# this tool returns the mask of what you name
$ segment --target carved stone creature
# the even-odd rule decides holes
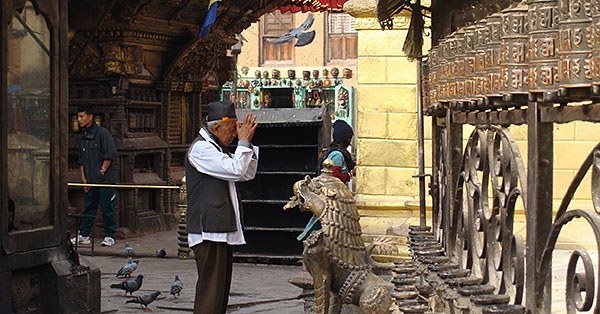
[[[376,275],[372,272],[372,261],[361,237],[360,217],[352,194],[344,184],[337,178],[331,175],[332,160],[325,160],[322,175],[312,179],[308,176],[303,180],[296,182],[293,187],[294,195],[283,208],[287,210],[298,206],[301,210],[310,211],[318,218],[322,226],[321,230],[313,231],[304,242],[303,260],[307,269],[312,276],[315,295],[315,313],[340,313],[342,302],[360,306],[361,312],[370,314],[389,313],[393,300],[391,296],[393,285]]]

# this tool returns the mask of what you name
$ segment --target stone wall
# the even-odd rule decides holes
[[[357,182],[358,202],[362,217],[361,221],[365,233],[383,233],[390,227],[397,228],[418,222],[418,181],[411,176],[418,174],[417,145],[417,95],[416,91],[417,73],[417,63],[408,61],[402,50],[410,19],[406,11],[393,19],[393,30],[382,30],[375,16],[376,8],[376,0],[351,0],[345,6],[345,10],[357,18],[357,28],[359,32],[358,48],[357,91],[357,159],[358,163]],[[429,49],[427,38],[424,52]]]

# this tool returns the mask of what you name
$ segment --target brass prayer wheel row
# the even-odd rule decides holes
[[[578,101],[600,96],[600,0],[530,0],[519,3],[458,30],[444,38],[430,51],[428,60],[425,96],[425,105],[435,108],[451,107],[471,110],[485,108],[496,105],[517,105],[526,104],[528,100],[558,102]]]

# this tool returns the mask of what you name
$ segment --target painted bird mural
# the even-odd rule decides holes
[[[314,21],[314,18],[312,14],[309,14],[306,20],[298,27],[292,30],[287,33],[282,35],[278,38],[273,40],[269,40],[269,42],[277,44],[282,43],[286,43],[292,41],[295,37],[297,40],[294,46],[298,47],[305,46],[311,43],[314,39],[316,34],[315,30],[307,31],[312,25]]]

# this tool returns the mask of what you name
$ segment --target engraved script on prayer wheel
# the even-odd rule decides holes
[[[528,72],[527,53],[528,35],[527,8],[526,4],[521,3],[501,12],[502,21],[501,30],[501,81],[498,92],[504,95],[506,100],[512,100],[512,95],[519,94],[523,95],[528,93]]]
[[[439,45],[431,49],[429,54],[428,63],[428,86],[427,84],[429,106],[433,106],[433,107],[437,106],[438,101],[437,96],[437,89],[436,87],[438,83],[437,78],[439,69],[438,66],[439,62],[438,49]]]
[[[489,37],[488,39],[487,19],[482,19],[475,24],[476,41],[475,42],[475,71],[474,75],[475,83],[475,94],[476,98],[480,99],[485,97],[485,89],[486,67],[486,47]]]
[[[529,75],[530,83],[530,92],[535,93],[544,93],[543,100],[548,101],[555,99],[555,93],[558,89],[558,59],[557,50],[558,28],[559,17],[557,0],[530,0],[528,8],[529,34],[529,57],[530,71]]]
[[[448,102],[447,74],[447,64],[448,62],[447,57],[449,54],[449,46],[447,38],[440,41],[439,48],[439,55],[438,72],[438,81],[439,83],[437,87],[438,91],[437,93],[439,102],[442,104]]]
[[[421,68],[421,77],[417,79],[419,79],[421,83],[422,105],[424,113],[432,113],[432,103],[430,97],[431,93],[430,85],[431,79],[430,75],[431,71],[430,69],[431,61],[431,49],[429,52],[429,57],[422,60],[420,64]]]
[[[490,15],[487,19],[487,23],[489,39],[486,51],[487,71],[487,75],[489,83],[489,88],[485,94],[489,97],[499,97],[503,95],[499,93],[501,81],[500,76],[501,48],[501,27],[502,17],[499,13]]]
[[[452,75],[454,81],[456,85],[456,93],[452,99],[452,101],[461,102],[465,100],[465,84],[464,80],[465,66],[465,55],[464,38],[465,34],[463,29],[459,29],[454,33],[455,43],[455,66],[454,71]]]
[[[446,59],[446,73],[448,90],[447,99],[448,101],[452,101],[456,99],[457,89],[455,73],[456,73],[456,62],[457,42],[455,37],[455,33],[453,33],[447,37],[448,49],[448,53]]]
[[[475,93],[475,81],[474,77],[475,69],[475,42],[476,40],[475,25],[471,25],[464,28],[464,41],[463,45],[465,54],[464,60],[465,64],[465,73],[464,77],[465,87],[465,99],[468,100],[474,99]]]
[[[575,88],[590,88],[592,80],[592,66],[591,62],[592,54],[592,38],[593,34],[592,25],[592,11],[593,9],[592,0],[559,0],[559,12],[560,16],[559,29],[559,42],[558,46],[559,64],[558,69],[561,92],[561,96],[568,97],[568,89]]]
[[[597,86],[593,88],[594,95],[600,95],[600,0],[594,0],[592,7],[592,53],[592,84]]]

